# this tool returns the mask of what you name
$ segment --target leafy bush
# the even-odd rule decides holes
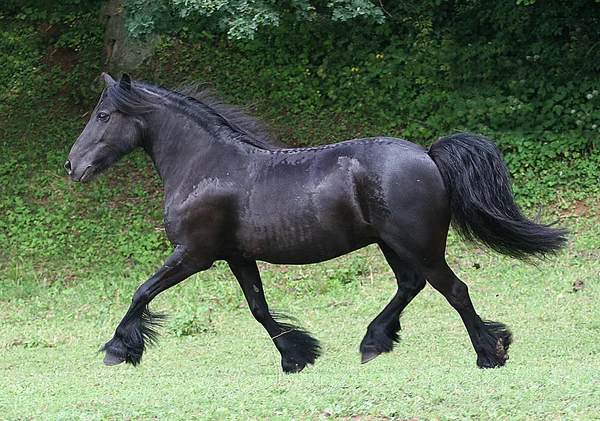
[[[16,24],[0,17],[0,51],[3,51],[0,55],[0,112],[7,111],[8,104],[13,102],[17,97],[27,90],[27,80],[37,73],[41,55],[33,41],[36,33],[33,28]]]
[[[328,0],[327,2],[306,0],[277,2],[270,0],[235,0],[231,1],[213,0],[155,0],[151,2],[143,0],[127,0],[124,4],[129,16],[127,24],[129,33],[138,38],[151,36],[157,32],[168,32],[186,25],[200,27],[213,33],[221,34],[226,33],[229,38],[240,39],[252,39],[261,29],[277,27],[282,20],[291,19],[297,22],[306,21],[310,22],[320,19],[328,19],[341,22],[364,19],[381,23],[384,19],[384,9],[370,0]]]
[[[392,135],[427,144],[446,134],[462,131],[482,133],[498,140],[512,173],[519,182],[535,182],[543,173],[554,180],[547,182],[543,194],[535,193],[535,189],[516,189],[523,194],[534,193],[536,197],[524,201],[553,200],[555,188],[567,188],[566,180],[579,179],[588,195],[598,190],[597,175],[583,166],[589,160],[595,162],[600,135],[599,60],[594,52],[599,46],[597,2],[592,0],[564,3],[516,5],[504,2],[481,1],[461,3],[435,1],[389,7],[385,24],[319,21],[307,23],[291,19],[280,21],[279,26],[258,33],[253,40],[236,41],[187,28],[164,40],[159,53],[158,81],[171,86],[182,77],[213,82],[217,88],[243,103],[255,103],[258,115],[265,115],[291,145],[327,143],[357,136]],[[552,171],[554,165],[569,171]]]
[[[578,0],[567,8],[564,2],[522,5],[484,1],[458,3],[446,1],[416,2],[407,9],[401,4],[389,8],[386,23],[320,20],[302,23],[291,17],[282,19],[278,26],[257,33],[254,40],[236,40],[184,26],[164,38],[158,49],[155,73],[135,76],[175,88],[186,81],[210,81],[234,103],[254,104],[252,112],[267,119],[289,145],[328,143],[354,137],[392,135],[427,144],[444,135],[459,131],[477,132],[496,138],[514,177],[516,195],[525,207],[551,202],[567,208],[573,202],[599,196],[599,79],[597,1]],[[136,154],[89,186],[70,185],[61,168],[69,148],[84,124],[83,116],[97,100],[98,90],[91,87],[101,71],[100,52],[103,33],[96,2],[79,0],[51,3],[41,1],[11,2],[0,13],[0,151],[4,158],[0,165],[0,213],[0,237],[2,260],[9,263],[2,270],[15,271],[18,264],[42,267],[49,280],[82,276],[98,264],[106,268],[140,265],[150,271],[170,249],[161,227],[161,186],[149,161]],[[337,274],[317,290],[358,277],[361,268],[351,268],[347,274]],[[64,262],[77,260],[77,271]],[[187,317],[193,326],[202,318]]]

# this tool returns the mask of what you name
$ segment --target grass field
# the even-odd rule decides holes
[[[574,234],[568,250],[534,266],[492,255],[451,238],[448,259],[468,285],[480,315],[509,324],[516,338],[506,368],[483,371],[475,367],[475,355],[459,317],[436,291],[427,287],[404,312],[402,339],[394,352],[361,366],[358,345],[368,323],[394,294],[394,280],[375,246],[324,264],[298,267],[263,266],[264,285],[272,307],[294,316],[323,342],[324,356],[297,376],[281,374],[278,354],[261,326],[252,319],[240,291],[225,265],[220,264],[156,298],[153,309],[169,313],[160,342],[147,352],[141,366],[104,367],[97,349],[110,338],[135,289],[160,263],[160,252],[156,258],[133,263],[129,257],[118,257],[126,263],[116,268],[113,263],[70,261],[51,279],[48,268],[16,260],[2,263],[0,354],[0,419],[5,420],[352,420],[466,420],[571,420],[600,418],[599,276],[600,270],[597,218],[569,219]],[[94,245],[99,250],[112,247],[111,236]],[[573,293],[573,282],[583,280],[585,289]]]
[[[476,369],[475,356],[460,318],[437,292],[428,287],[412,302],[403,315],[401,340],[394,352],[361,366],[358,346],[367,326],[395,293],[395,281],[375,246],[324,264],[297,267],[261,266],[270,307],[294,317],[321,341],[325,355],[298,375],[283,375],[277,351],[260,325],[253,320],[235,280],[222,262],[157,297],[152,309],[169,314],[159,344],[147,351],[141,366],[105,367],[97,350],[110,339],[137,286],[153,273],[169,252],[161,222],[161,187],[146,158],[137,153],[87,186],[69,183],[62,167],[69,148],[83,123],[69,118],[59,124],[32,126],[24,119],[0,126],[0,185],[2,189],[0,235],[0,420],[393,420],[600,420],[600,229],[597,199],[562,207],[561,224],[572,229],[568,248],[534,266],[500,257],[450,237],[446,259],[468,285],[480,316],[509,324],[515,337],[506,367],[492,370]],[[545,220],[553,220],[555,206],[545,206]],[[584,289],[573,293],[574,282],[583,281]]]

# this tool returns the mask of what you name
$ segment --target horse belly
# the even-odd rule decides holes
[[[321,262],[338,257],[363,247],[374,242],[375,239],[366,237],[359,240],[355,239],[351,242],[338,242],[329,240],[325,241],[298,241],[293,244],[287,245],[278,245],[272,248],[270,244],[264,244],[260,245],[252,252],[244,253],[244,257],[276,264],[308,264]]]
[[[365,246],[375,241],[369,225],[361,219],[352,205],[346,201],[328,199],[315,204],[307,205],[292,204],[282,207],[272,204],[268,211],[248,216],[247,221],[241,220],[238,232],[238,244],[246,257],[278,264],[301,264],[314,263],[331,259]]]

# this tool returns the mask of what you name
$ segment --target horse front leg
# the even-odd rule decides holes
[[[288,323],[283,323],[277,320],[269,310],[264,294],[262,283],[256,261],[238,260],[228,260],[229,265],[241,287],[252,314],[257,321],[262,324],[270,336],[281,355],[281,362],[284,373],[294,373],[302,371],[307,364],[314,364],[315,360],[320,354],[319,342],[303,329]]]
[[[155,274],[139,287],[133,296],[132,302],[127,312],[117,327],[113,338],[100,350],[106,352],[104,364],[113,366],[125,362],[135,365],[140,363],[143,353],[147,346],[153,343],[158,335],[154,329],[165,316],[150,312],[148,305],[153,298],[163,291],[177,284],[198,271],[208,268],[210,264],[202,266],[190,263],[185,251],[182,247],[177,247],[164,264]]]

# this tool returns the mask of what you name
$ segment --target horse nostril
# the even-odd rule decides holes
[[[64,167],[68,175],[71,175],[72,171],[71,161],[67,160],[64,165]]]

